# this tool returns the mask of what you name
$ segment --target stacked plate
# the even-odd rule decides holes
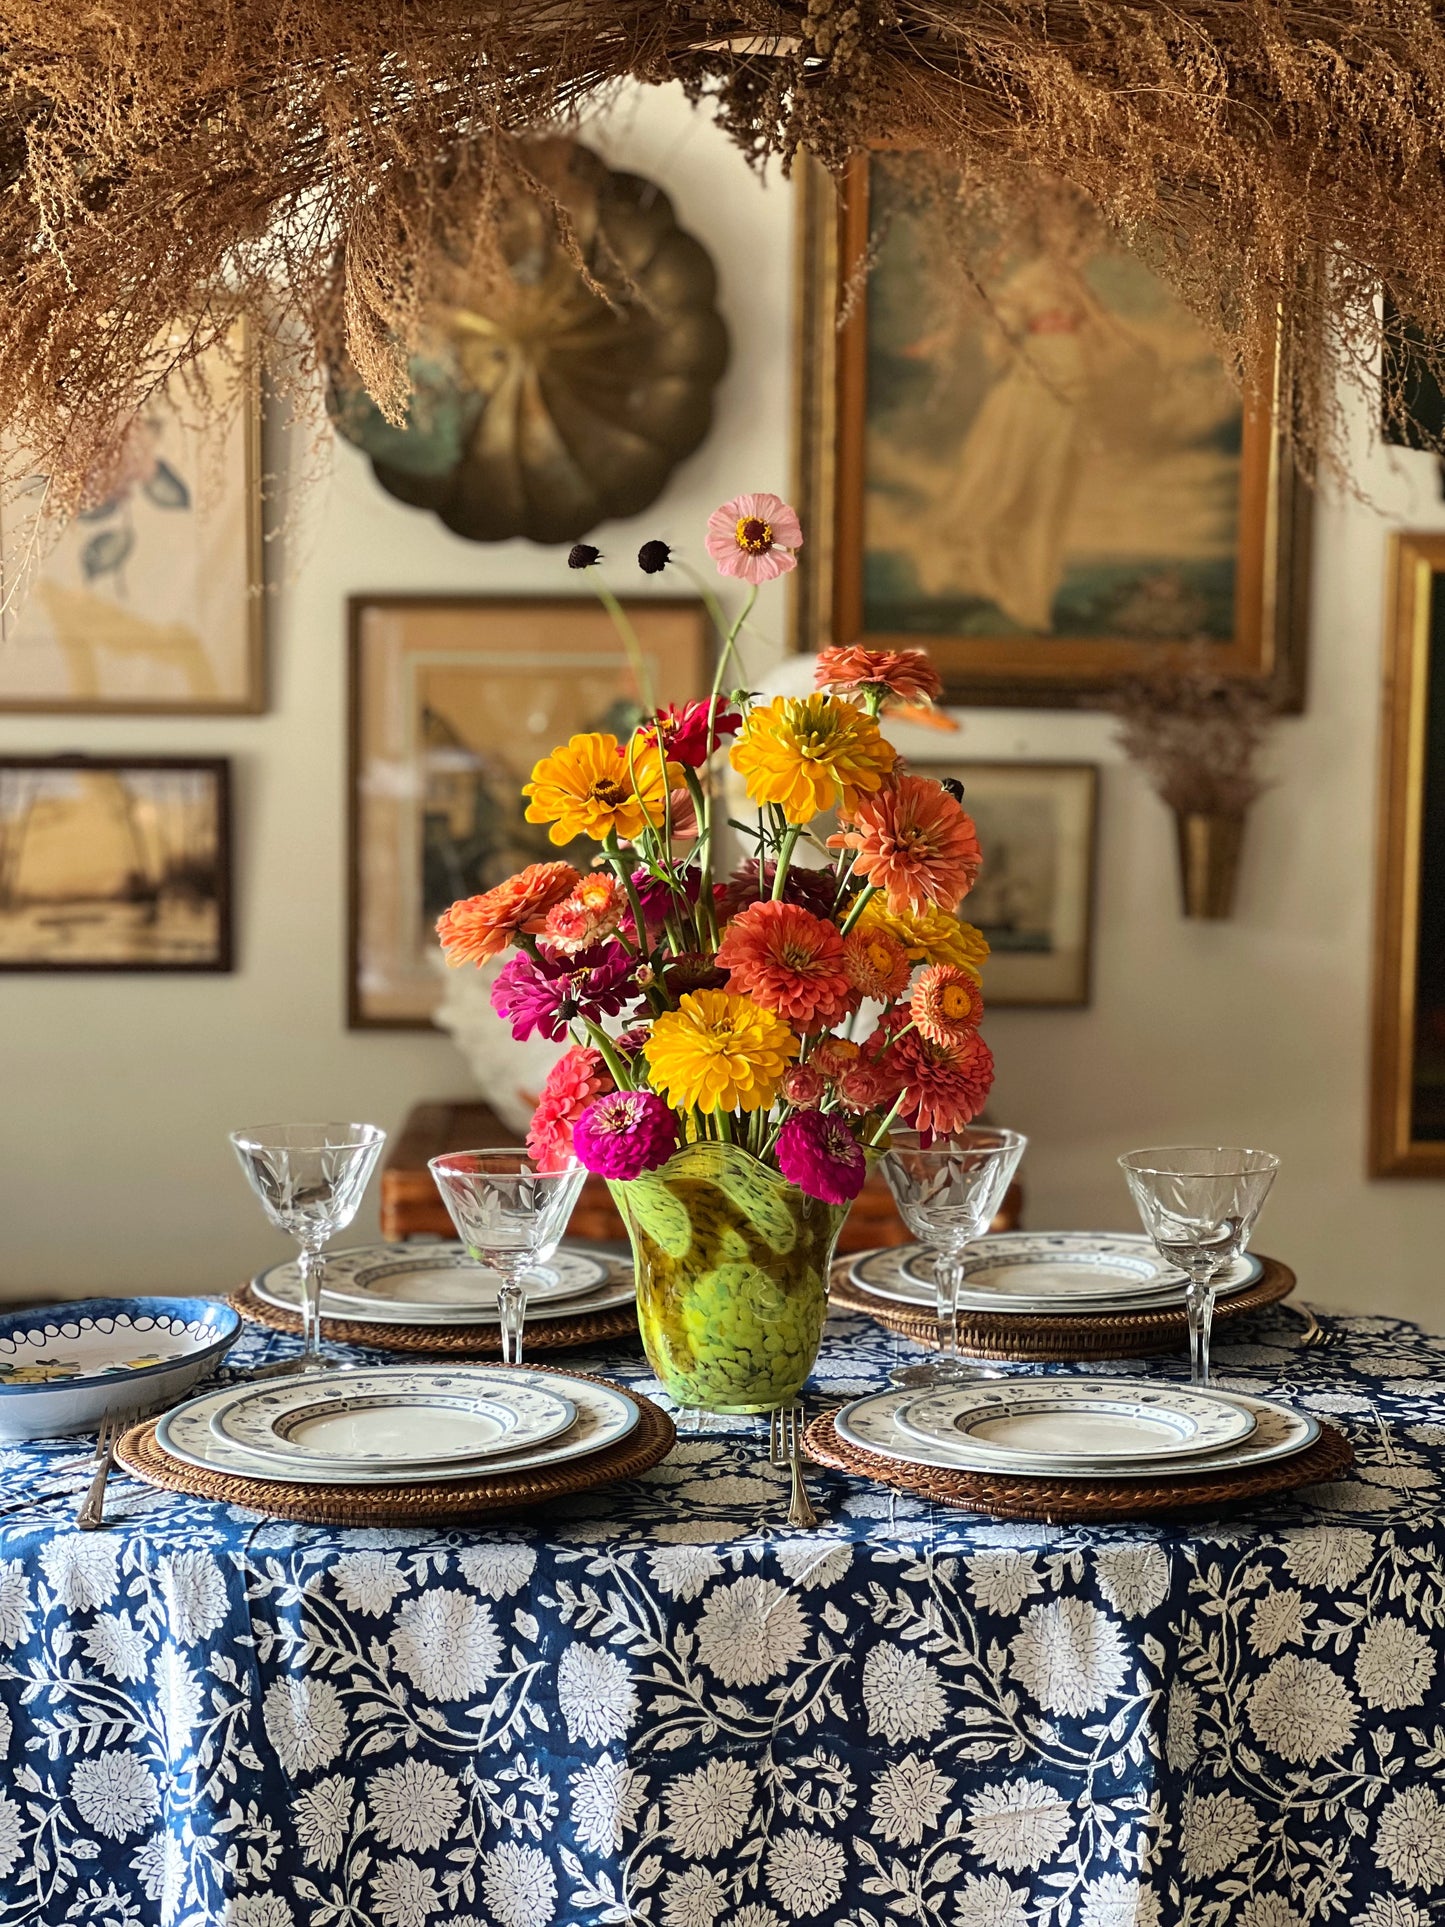
[[[629,1437],[641,1420],[639,1403],[619,1387],[562,1372],[475,1366],[413,1368],[396,1366],[312,1372],[282,1381],[268,1379],[211,1390],[168,1412],[155,1426],[155,1445],[166,1458],[192,1468],[233,1478],[332,1487],[381,1487],[476,1479],[534,1471],[590,1458]]]
[[[994,1315],[1103,1315],[1183,1308],[1185,1274],[1166,1263],[1143,1235],[1088,1232],[1014,1232],[984,1236],[970,1247],[967,1281],[958,1297],[961,1312]],[[849,1280],[859,1291],[890,1306],[933,1310],[936,1303],[931,1254],[916,1243],[863,1253],[850,1265]],[[1226,1298],[1256,1283],[1264,1270],[1259,1259],[1246,1253],[1219,1281],[1219,1296]]]
[[[967,1383],[925,1391],[895,1388],[852,1401],[832,1421],[839,1439],[857,1448],[906,1465],[1028,1478],[1164,1480],[1198,1474],[1228,1474],[1295,1456],[1321,1435],[1318,1421],[1277,1403],[1217,1389],[1142,1380],[1021,1378]]]
[[[459,1243],[377,1245],[329,1254],[321,1306],[323,1318],[377,1327],[378,1342],[385,1344],[385,1326],[457,1328],[499,1326],[497,1304],[498,1276],[479,1265]],[[614,1267],[605,1256],[579,1247],[563,1247],[528,1279],[528,1316],[556,1320],[584,1317],[630,1304],[636,1294],[631,1268]],[[262,1304],[299,1317],[302,1279],[295,1260],[262,1271],[251,1282],[251,1294]]]

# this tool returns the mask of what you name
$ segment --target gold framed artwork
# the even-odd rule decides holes
[[[963,914],[983,931],[991,950],[983,978],[987,1007],[1084,1007],[1091,998],[1098,780],[1097,765],[1071,762],[928,762],[928,774],[956,776],[964,785],[964,805],[976,823],[985,858],[982,874],[963,905]]]
[[[1378,841],[1369,1169],[1372,1176],[1445,1178],[1445,534],[1404,534],[1392,537],[1391,587],[1387,628]]]
[[[1242,401],[1203,331],[1153,272],[1080,212],[1071,213],[1067,273],[1052,251],[985,246],[960,265],[957,211],[941,203],[917,155],[880,149],[851,162],[839,189],[816,163],[800,171],[798,501],[807,539],[795,579],[793,646],[928,647],[953,703],[1097,707],[1119,677],[1156,668],[1207,641],[1212,668],[1268,685],[1284,709],[1303,706],[1310,502],[1281,445],[1272,396]]]
[[[225,759],[0,756],[0,972],[227,972],[232,966],[229,767]]]
[[[259,393],[241,328],[231,345],[204,358],[200,373],[215,395],[234,397],[216,426],[205,428],[184,394],[168,394],[135,418],[113,471],[96,480],[94,500],[56,534],[44,521],[45,477],[33,476],[0,510],[0,712],[207,714],[259,712],[265,708]]]
[[[520,790],[536,761],[577,732],[606,731],[624,738],[645,711],[631,667],[608,613],[592,600],[376,595],[349,601],[350,701],[350,875],[348,1021],[353,1028],[429,1028],[442,993],[442,968],[434,934],[435,919],[451,901],[490,888],[530,862],[562,857],[589,865],[594,848],[560,849],[549,841],[546,826],[526,823]],[[702,603],[666,597],[625,601],[656,703],[683,702],[707,694],[711,629]]]

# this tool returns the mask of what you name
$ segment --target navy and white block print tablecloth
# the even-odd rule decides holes
[[[1252,1515],[1192,1526],[1070,1529],[990,1524],[831,1473],[810,1480],[827,1521],[806,1535],[780,1525],[786,1492],[757,1427],[690,1434],[649,1478],[483,1531],[303,1529],[117,1482],[107,1531],[82,1536],[71,1521],[89,1466],[85,1442],[6,1450],[0,1473],[0,1927],[551,1927],[554,1922],[686,1927],[1301,1927],[1426,1927],[1445,1918],[1445,1342],[1386,1318],[1330,1321],[1331,1345],[1300,1350],[1298,1320],[1280,1308],[1219,1352],[1223,1383],[1295,1398],[1350,1430],[1361,1458],[1351,1478]],[[906,1346],[857,1319],[831,1325],[813,1401],[874,1388]],[[641,1361],[624,1353],[584,1361],[650,1389]],[[237,1362],[290,1341],[254,1336]]]

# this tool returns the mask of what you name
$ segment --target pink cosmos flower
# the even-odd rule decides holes
[[[783,575],[796,567],[796,550],[802,546],[803,536],[796,512],[773,493],[750,493],[738,496],[713,512],[707,525],[706,548],[721,573],[756,585]]]

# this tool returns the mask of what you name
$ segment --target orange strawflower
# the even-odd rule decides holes
[[[626,898],[616,879],[609,874],[595,873],[580,880],[575,890],[548,912],[541,930],[542,939],[553,949],[565,955],[574,955],[590,948],[615,932],[627,907]]]
[[[531,865],[486,893],[454,903],[439,917],[436,928],[448,964],[455,968],[469,962],[479,965],[507,948],[521,932],[540,933],[548,910],[570,895],[583,881],[571,864],[555,861]]]
[[[815,668],[815,687],[835,695],[870,695],[882,705],[896,704],[921,705],[934,703],[943,693],[942,679],[922,650],[876,651],[857,646],[836,646],[820,652]]]
[[[790,824],[803,824],[840,803],[850,816],[862,796],[883,786],[897,754],[879,733],[876,722],[853,704],[820,694],[801,698],[777,697],[770,704],[752,709],[745,718],[740,739],[729,752],[732,766],[744,777],[748,796],[754,803],[778,803]]]
[[[891,910],[921,909],[930,904],[950,911],[974,885],[982,865],[982,855],[973,820],[937,780],[904,773],[874,795],[862,797],[850,811],[848,827],[829,838],[829,847],[856,851],[853,874],[882,889]]]
[[[904,993],[913,967],[903,946],[890,932],[876,926],[853,930],[844,940],[844,971],[853,987],[862,997],[889,1004]]]
[[[946,1045],[959,1043],[980,1025],[983,1014],[983,998],[976,979],[967,971],[948,963],[929,965],[920,975],[910,998],[910,1013],[918,1031],[931,1041]]]
[[[843,967],[843,941],[835,926],[798,905],[772,900],[752,904],[728,923],[717,951],[717,963],[729,970],[729,989],[778,1014],[804,1033],[829,1029],[856,1005],[857,998]]]
[[[860,1046],[848,1038],[825,1037],[814,1048],[808,1061],[830,1081],[835,1081],[846,1073],[850,1067],[857,1063],[861,1055]]]

